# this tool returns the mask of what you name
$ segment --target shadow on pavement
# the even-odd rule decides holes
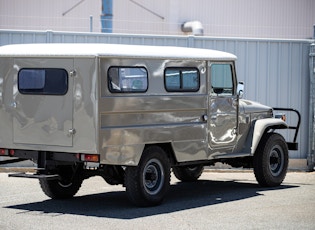
[[[27,211],[35,211],[50,214],[60,215],[67,214],[100,217],[123,219],[133,219],[161,214],[165,214],[194,208],[220,204],[240,200],[249,199],[261,195],[259,192],[294,188],[299,186],[282,185],[274,188],[260,188],[257,184],[232,181],[218,181],[198,180],[200,181],[189,183],[179,183],[172,185],[164,201],[160,206],[145,208],[139,208],[132,205],[127,198],[125,192],[111,192],[75,197],[68,200],[47,200],[39,202],[8,206],[5,208],[17,209]]]

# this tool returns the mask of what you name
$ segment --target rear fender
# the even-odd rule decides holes
[[[270,129],[286,129],[289,127],[283,120],[274,118],[265,118],[267,119],[262,119],[258,120],[255,122],[253,136],[251,148],[251,152],[252,156],[254,154],[261,139],[264,133]]]

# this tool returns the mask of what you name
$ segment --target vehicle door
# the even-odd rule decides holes
[[[238,107],[236,91],[236,81],[234,63],[232,62],[213,62],[208,64],[209,72],[208,70],[209,78],[209,85],[208,130],[209,149],[214,153],[221,153],[230,152],[236,144],[237,138],[237,125]]]
[[[72,146],[73,142],[73,79],[70,75],[73,68],[73,59],[59,58],[38,59],[24,58],[19,58],[14,60],[14,67],[17,71],[14,77],[14,84],[12,104],[13,128],[13,142],[15,143],[62,146]]]

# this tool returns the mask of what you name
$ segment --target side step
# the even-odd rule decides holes
[[[61,179],[59,175],[57,174],[48,175],[42,174],[36,174],[20,173],[13,173],[15,174],[10,174],[7,176],[11,177],[28,178],[37,179],[41,179],[46,178],[48,180],[56,180]]]
[[[22,159],[16,158],[18,159],[12,159],[4,160],[0,161],[0,165],[7,164],[8,164],[19,162],[28,160],[26,159]]]

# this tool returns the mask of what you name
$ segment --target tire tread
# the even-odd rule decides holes
[[[286,175],[288,164],[288,150],[287,145],[284,139],[280,134],[276,133],[267,133],[263,135],[263,136],[258,146],[253,158],[254,172],[256,179],[260,186],[265,187],[270,187],[279,186],[283,181]],[[275,176],[271,175],[269,168],[269,158],[266,157],[267,152],[265,151],[269,151],[274,143],[278,143],[282,147],[284,151],[284,162],[283,169],[279,176]]]

